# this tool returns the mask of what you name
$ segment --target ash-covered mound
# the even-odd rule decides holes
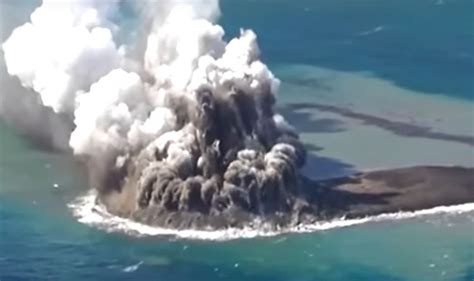
[[[297,136],[287,124],[283,127],[279,118],[276,122],[272,110],[273,98],[270,92],[257,96],[232,88],[227,91],[214,93],[207,89],[195,92],[197,104],[176,104],[175,110],[185,107],[192,109],[187,112],[182,113],[177,123],[184,125],[177,131],[170,131],[151,143],[136,156],[131,157],[126,164],[127,175],[117,191],[104,190],[102,196],[113,211],[130,216],[142,221],[163,226],[184,227],[200,227],[207,226],[222,227],[242,225],[256,218],[281,216],[283,220],[288,220],[288,215],[307,205],[300,190],[301,183],[298,170],[305,162],[305,151]]]
[[[85,161],[89,168],[92,186],[100,191],[101,198],[113,212],[156,224],[181,227],[190,222],[195,226],[215,225],[224,226],[258,217],[287,215],[304,206],[298,170],[305,162],[305,151],[292,127],[279,115],[272,112],[279,82],[260,59],[255,33],[243,29],[239,36],[227,42],[222,27],[214,23],[220,13],[218,0],[163,0],[158,5],[153,1],[122,1],[74,0],[61,2],[45,0],[31,15],[31,21],[15,29],[3,46],[8,73],[17,77],[23,86],[38,92],[41,103],[73,121],[75,125],[68,142],[75,155]],[[131,13],[136,16],[133,33],[122,26],[129,23],[120,18]]]

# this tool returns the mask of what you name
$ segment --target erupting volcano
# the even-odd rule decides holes
[[[147,2],[136,8],[137,15],[141,15],[140,26],[149,30],[146,39],[119,46],[113,39],[120,34],[120,27],[110,19],[121,7],[120,2],[74,1],[60,4],[47,0],[31,14],[31,22],[17,28],[3,46],[9,74],[18,76],[23,86],[31,88],[40,95],[42,103],[58,113],[64,113],[74,119],[75,129],[71,134],[69,144],[75,154],[86,162],[89,168],[92,185],[100,191],[101,197],[114,212],[159,224],[181,226],[183,219],[178,223],[171,217],[199,214],[215,216],[232,213],[227,224],[232,224],[234,219],[248,214],[262,216],[288,212],[306,205],[302,199],[298,199],[301,184],[298,169],[305,163],[305,150],[293,128],[273,110],[279,82],[260,59],[256,34],[250,30],[242,30],[240,36],[226,43],[222,27],[214,23],[219,14],[218,1],[166,1],[157,6]]]
[[[7,68],[10,75],[18,77],[22,85],[38,93],[41,104],[74,123],[69,138],[69,147],[89,168],[91,186],[99,191],[99,199],[111,213],[150,224],[181,229],[240,227],[259,221],[278,226],[287,226],[347,214],[356,216],[423,207],[431,207],[450,199],[450,204],[468,202],[472,196],[470,189],[470,170],[459,168],[427,168],[367,174],[333,181],[314,183],[303,177],[298,170],[305,164],[306,151],[295,129],[274,110],[279,81],[261,60],[256,35],[252,30],[241,30],[239,37],[227,40],[222,27],[215,23],[220,13],[218,0],[186,0],[142,1],[138,4],[119,1],[79,0],[63,2],[43,0],[42,5],[31,14],[30,21],[15,29],[3,46]],[[136,13],[134,32],[129,32],[130,24],[117,20],[124,7]],[[437,180],[439,192],[427,202],[419,196],[429,188],[433,179]],[[456,172],[460,192],[446,195],[443,188],[454,185],[446,179]],[[396,191],[399,197],[387,195],[385,207],[377,207],[380,190]],[[391,186],[390,180],[396,176],[411,180],[414,173],[417,181],[407,183],[412,189],[405,188],[405,182]],[[360,186],[370,194],[360,195]]]

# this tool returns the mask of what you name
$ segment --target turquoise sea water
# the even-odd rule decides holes
[[[406,220],[372,223],[305,234],[287,234],[274,237],[220,241],[179,240],[172,237],[135,237],[118,232],[110,233],[78,222],[67,204],[87,192],[87,181],[82,167],[69,156],[45,150],[29,142],[0,120],[0,280],[266,280],[270,281],[303,280],[341,281],[352,280],[474,281],[474,213],[432,215]],[[415,121],[434,126],[437,130],[474,136],[472,119],[473,111],[474,39],[472,15],[474,1],[383,0],[339,1],[226,0],[221,3],[223,14],[221,22],[231,36],[242,26],[255,29],[258,34],[263,56],[283,81],[279,106],[298,101],[330,103],[386,118]],[[453,164],[474,165],[472,146],[420,138],[408,138],[343,117],[319,112],[285,112],[302,133],[303,139],[314,154],[309,171],[325,176],[361,169],[416,164]]]
[[[2,185],[0,200],[0,258],[1,280],[270,280],[442,280],[470,281],[473,277],[474,242],[472,238],[474,219],[473,213],[429,216],[405,221],[374,223],[307,234],[292,234],[273,237],[226,241],[194,241],[160,237],[139,238],[118,233],[110,233],[76,222],[66,204],[85,191],[86,183],[79,167],[68,157],[37,150],[2,125],[1,130],[1,145],[2,157],[0,161]]]

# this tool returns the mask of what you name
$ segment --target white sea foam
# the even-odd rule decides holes
[[[366,36],[380,32],[384,30],[385,28],[385,26],[381,25],[369,30],[358,33],[359,36]]]
[[[194,229],[182,230],[168,229],[146,225],[110,214],[103,205],[98,202],[96,192],[92,190],[85,195],[79,197],[68,205],[79,222],[110,232],[120,232],[139,237],[148,236],[170,236],[183,239],[216,240],[220,241],[245,238],[265,237],[288,233],[303,233],[327,230],[358,225],[370,222],[379,222],[399,220],[439,214],[459,214],[474,211],[474,203],[469,203],[451,206],[443,206],[411,212],[403,212],[383,214],[375,216],[353,219],[348,219],[342,218],[310,224],[300,225],[295,227],[276,229],[260,222],[256,222],[251,226],[243,228],[230,228],[223,230],[192,230]]]
[[[129,266],[126,267],[121,271],[129,273],[131,272],[134,272],[145,262],[141,261],[136,264]]]

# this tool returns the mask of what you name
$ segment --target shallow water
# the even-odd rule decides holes
[[[429,215],[403,220],[374,222],[342,228],[305,233],[226,241],[202,241],[177,239],[173,237],[140,237],[107,231],[79,222],[68,205],[88,191],[84,170],[70,156],[47,151],[31,143],[0,122],[0,280],[315,280],[363,280],[474,281],[474,212]],[[254,28],[259,36],[263,56],[283,81],[279,106],[299,102],[334,104],[356,111],[393,120],[412,122],[451,134],[474,135],[473,104],[474,87],[471,78],[474,74],[472,9],[474,2],[465,0],[336,1],[229,0],[221,2],[224,16],[221,20],[229,34],[235,34],[241,26]],[[302,137],[313,153],[306,171],[318,177],[326,177],[361,170],[417,164],[474,165],[472,145],[422,138],[409,138],[357,120],[315,110],[307,112],[289,112],[285,114],[302,133]],[[21,20],[13,1],[1,2],[2,7],[9,3],[11,10],[2,9],[2,24],[7,15]]]

